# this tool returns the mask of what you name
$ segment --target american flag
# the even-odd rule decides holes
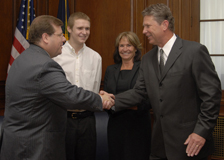
[[[9,62],[8,69],[7,73],[8,73],[13,62],[23,51],[29,47],[29,43],[27,42],[30,25],[31,23],[35,17],[35,13],[33,0],[23,0],[21,1],[19,17],[17,23],[17,25],[15,31],[13,43],[12,47],[10,60]]]

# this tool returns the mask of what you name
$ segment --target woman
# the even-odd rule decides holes
[[[109,154],[110,160],[148,160],[150,154],[151,126],[151,122],[149,109],[150,109],[149,101],[144,101],[141,105],[133,107],[128,108],[118,112],[113,113],[109,113],[108,132],[108,144]],[[140,65],[141,53],[141,45],[139,40],[136,34],[132,32],[124,32],[119,34],[119,35],[116,39],[114,56],[114,60],[115,64],[107,67],[104,79],[104,90],[109,93],[116,94],[123,92],[134,87],[137,78]]]

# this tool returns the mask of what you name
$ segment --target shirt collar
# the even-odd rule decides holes
[[[75,54],[75,49],[72,47],[68,41],[67,40],[65,45],[67,45],[71,51],[72,50]],[[78,54],[83,53],[84,49],[86,48],[86,44],[84,43],[82,48],[79,50]]]
[[[167,57],[168,57],[174,43],[176,39],[177,38],[175,34],[173,34],[173,35],[170,39],[163,47],[164,48],[158,47],[158,50],[163,49],[164,53],[166,56]]]

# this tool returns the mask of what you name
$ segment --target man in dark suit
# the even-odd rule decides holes
[[[134,89],[128,91],[115,96],[115,110],[123,109],[132,105],[136,105],[142,101],[147,95],[150,100],[154,115],[154,119],[150,160],[187,160],[191,159],[204,160],[212,153],[213,147],[213,143],[212,134],[218,117],[221,98],[221,87],[220,82],[208,52],[205,46],[198,43],[184,40],[174,34],[174,19],[170,10],[165,4],[156,4],[150,6],[143,11],[143,33],[148,39],[150,44],[157,45],[153,49],[143,56],[139,71],[139,75]]]
[[[65,73],[58,63],[51,59],[61,53],[62,46],[65,39],[61,27],[64,24],[60,20],[54,17],[45,15],[35,18],[31,25],[29,35],[30,47],[21,54],[13,63],[7,78],[6,85],[6,103],[3,126],[3,133],[0,160],[22,160],[26,159],[33,160],[65,160],[65,134],[67,115],[67,109],[86,109],[94,111],[105,109],[109,109],[112,102],[111,101],[110,95],[102,96],[101,97],[97,94],[77,87],[66,80]]]

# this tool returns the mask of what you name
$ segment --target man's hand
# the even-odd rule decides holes
[[[115,96],[112,94],[110,94],[104,91],[100,91],[99,95],[101,96],[103,104],[103,109],[108,109],[109,110],[113,105],[114,107],[115,101],[114,103]]]
[[[192,156],[198,155],[198,154],[203,146],[204,146],[206,140],[202,137],[195,133],[191,133],[193,134],[190,134],[184,144],[188,146],[187,147],[186,152],[189,157],[194,157]]]

